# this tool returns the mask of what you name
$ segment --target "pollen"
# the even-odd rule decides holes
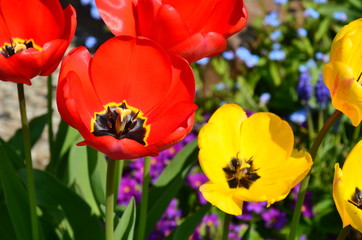
[[[1,53],[4,57],[8,58],[17,53],[25,50],[31,48],[38,50],[38,51],[42,51],[42,49],[40,46],[36,45],[33,39],[24,39],[26,40],[19,38],[11,38],[10,41],[10,43],[5,42],[2,48],[1,49]]]
[[[147,140],[149,133],[150,129],[150,125],[147,125],[147,119],[139,109],[129,106],[124,100],[121,104],[111,103],[104,106],[105,110],[95,113],[94,117],[91,121],[91,132],[96,136],[111,136],[118,140],[126,138],[134,140],[143,145],[147,146]]]
[[[239,157],[233,157],[227,166],[222,169],[225,173],[226,179],[230,188],[244,188],[249,189],[252,184],[258,179],[261,177],[255,172],[259,169],[255,169],[254,170],[252,156],[249,160],[241,159],[237,158]]]

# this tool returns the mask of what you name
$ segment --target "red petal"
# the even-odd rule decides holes
[[[119,103],[126,99],[128,104],[139,109],[145,114],[157,105],[167,91],[171,83],[172,78],[170,61],[165,51],[157,44],[147,39],[142,38],[118,37],[113,38],[102,45],[95,54],[94,59],[91,64],[91,79],[101,101],[104,105],[113,102]]]
[[[135,20],[133,12],[133,0],[96,0],[96,4],[99,12],[103,20],[114,35],[127,35],[136,36],[136,31]]]
[[[29,39],[33,38],[36,44],[40,46],[52,39],[61,38],[64,31],[64,15],[63,10],[58,0],[45,0],[41,1],[37,0],[10,1],[6,0],[1,0],[0,3],[1,15],[4,20],[0,23],[7,25],[10,32],[10,37],[16,37],[24,39]],[[9,35],[5,35],[1,34],[0,43],[9,42]]]
[[[11,65],[7,58],[0,54],[0,66],[1,64],[0,73],[0,79],[4,81],[10,81],[16,83],[22,83],[26,84],[31,85],[30,78],[29,78],[18,71]]]

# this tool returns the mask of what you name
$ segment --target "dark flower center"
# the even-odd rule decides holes
[[[32,48],[36,49],[41,52],[42,48],[35,44],[33,39],[25,40],[18,38],[11,38],[10,41],[10,43],[5,43],[1,49],[1,53],[3,56],[7,58],[17,53],[27,49]]]
[[[354,195],[353,193],[350,200],[347,201],[350,203],[351,203],[357,207],[357,208],[362,209],[362,191],[357,188],[356,186],[355,191]]]
[[[252,156],[249,160],[241,159],[237,158],[239,157],[233,157],[227,166],[222,169],[225,173],[229,188],[235,188],[239,187],[239,188],[243,187],[247,189],[249,189],[252,184],[258,179],[261,177],[255,172],[259,169],[254,169],[253,165]]]
[[[147,138],[149,133],[150,127],[149,125],[146,125],[147,118],[143,116],[142,112],[135,108],[131,107],[124,101],[120,104],[109,104],[105,106],[105,110],[101,112],[95,113],[95,117],[92,120],[91,128],[91,132],[96,136],[111,136],[119,140],[120,139],[126,138],[134,140],[143,145],[147,146]]]

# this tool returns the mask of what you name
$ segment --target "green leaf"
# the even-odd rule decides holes
[[[31,146],[33,146],[40,138],[47,122],[47,114],[45,114],[32,119],[29,123],[29,128],[30,134]],[[15,148],[13,149],[17,149],[17,153],[23,158],[24,158],[24,148],[23,143],[22,128],[18,129],[14,135],[8,142],[10,144]]]
[[[0,239],[16,239],[16,235],[14,229],[12,225],[12,222],[8,212],[7,207],[5,204],[6,203],[0,203],[0,225],[2,230],[0,230]]]
[[[55,208],[60,206],[64,213],[74,233],[74,239],[100,240],[104,239],[104,230],[102,224],[102,220],[93,213],[90,207],[83,199],[52,176],[45,172],[36,170],[34,172],[36,191],[36,196],[39,206]],[[23,169],[20,173],[21,178],[25,181],[26,179],[26,173]],[[26,237],[21,239],[27,239]]]
[[[324,18],[320,23],[318,26],[319,26],[316,33],[315,32],[314,40],[315,38],[315,42],[319,42],[324,35],[326,35],[329,29],[331,22],[332,21],[328,18]]]
[[[168,206],[171,200],[177,195],[179,190],[184,183],[186,177],[191,168],[197,159],[198,148],[196,148],[196,140],[189,144],[179,152],[164,171],[156,182],[154,187],[150,190],[149,195],[149,199],[148,206],[151,206],[148,210],[147,219],[147,223],[146,227],[145,236],[148,236]]]
[[[98,204],[102,204],[105,205],[105,192],[106,180],[107,164],[103,154],[100,153],[88,146],[87,145],[88,171],[88,172],[90,180],[90,185],[94,195],[95,199],[98,203]]]
[[[4,150],[7,154],[9,159],[10,159],[12,163],[14,168],[17,170],[23,168],[25,168],[25,163],[23,158],[19,155],[14,147],[6,142],[2,139],[0,137],[0,144],[4,149]]]
[[[7,208],[16,236],[18,240],[27,239],[31,239],[32,234],[31,230],[30,217],[30,210],[29,206],[28,197],[24,186],[22,182],[17,175],[15,170],[12,165],[3,145],[2,143],[0,146],[0,178],[2,186],[4,193],[5,201]],[[25,181],[26,183],[26,176]]]
[[[277,87],[278,86],[281,84],[281,78],[279,70],[279,67],[277,63],[275,62],[271,62],[269,66],[269,70],[271,78],[272,78],[274,85],[275,86]]]
[[[212,206],[209,204],[205,204],[207,205],[204,205],[196,211],[193,215],[188,217],[175,231],[175,233],[173,239],[176,240],[188,240],[191,235],[195,230],[198,225],[201,221],[204,216],[209,210]]]
[[[133,240],[134,238],[134,231],[136,219],[136,206],[135,199],[132,197],[119,222],[116,227],[114,235],[117,240]]]
[[[68,165],[68,186],[74,186],[76,191],[91,207],[94,213],[98,215],[101,213],[94,197],[92,188],[90,182],[90,178],[88,169],[87,148],[73,145],[70,150]]]

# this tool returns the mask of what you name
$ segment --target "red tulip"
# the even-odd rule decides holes
[[[180,140],[188,134],[193,124],[194,113],[197,107],[193,102],[195,89],[193,73],[186,60],[176,55],[170,55],[158,44],[151,40],[140,37],[118,36],[109,40],[100,47],[92,58],[89,52],[83,47],[79,47],[71,51],[64,59],[61,66],[57,96],[58,109],[62,118],[70,125],[78,130],[85,140],[77,145],[89,145],[113,159],[132,159],[147,156],[157,156],[159,152],[169,147]]]
[[[64,10],[58,0],[24,0],[18,1],[0,0],[0,44],[1,48],[0,61],[0,80],[9,81],[31,85],[30,79],[38,75],[46,76],[52,73],[59,64],[70,42],[74,35],[76,26],[76,16],[74,8],[69,4]]]
[[[240,30],[245,26],[247,18],[247,10],[242,0],[139,0],[96,0],[97,5],[101,16],[113,34],[118,35],[124,34],[145,36],[158,42],[171,53],[177,54],[185,58],[191,63],[204,57],[215,55],[223,51],[226,47],[226,43],[225,39]]]

